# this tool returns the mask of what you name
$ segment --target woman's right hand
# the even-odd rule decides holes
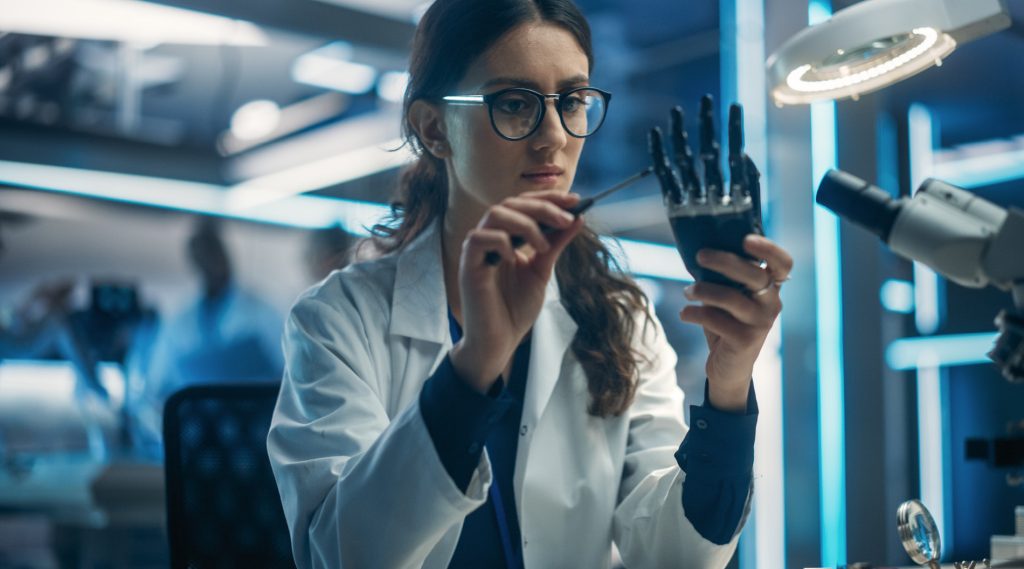
[[[459,280],[463,337],[449,355],[458,375],[479,392],[486,393],[500,376],[518,345],[533,325],[544,302],[545,290],[559,255],[584,225],[583,217],[574,217],[565,210],[579,203],[580,195],[555,190],[528,192],[508,198],[488,209],[477,226],[468,233],[463,244],[459,266]],[[486,262],[486,255],[492,251],[500,255],[501,261],[493,265]],[[520,236],[529,247],[513,248],[511,236]],[[541,224],[555,229],[546,235],[542,231]]]

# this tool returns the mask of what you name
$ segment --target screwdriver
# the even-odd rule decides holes
[[[573,207],[565,210],[570,214],[577,217],[585,212],[597,202],[609,195],[633,184],[643,178],[649,175],[654,171],[653,167],[648,167],[643,170],[633,175],[619,183],[593,196],[583,199]],[[489,251],[485,257],[485,262],[489,265],[497,265],[501,259],[500,254],[496,251]],[[527,242],[521,236],[511,236],[511,243],[513,248],[517,249]],[[540,224],[541,231],[544,235],[548,235],[558,230],[544,224]]]

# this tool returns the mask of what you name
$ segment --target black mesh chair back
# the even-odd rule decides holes
[[[266,445],[268,431],[279,388],[276,384],[201,385],[185,388],[169,398],[164,411],[164,436],[168,532],[172,569],[294,568],[288,532],[277,487],[270,466]]]

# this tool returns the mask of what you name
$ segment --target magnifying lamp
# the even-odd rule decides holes
[[[858,97],[916,74],[934,65],[939,65],[957,46],[1008,27],[1012,21],[1002,0],[865,0],[837,12],[829,20],[804,29],[784,43],[767,61],[772,96],[777,105],[810,103],[814,101]]]

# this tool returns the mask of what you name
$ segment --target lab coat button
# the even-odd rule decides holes
[[[522,425],[520,430],[521,436],[526,436],[528,431],[528,428],[526,424]]]
[[[708,425],[706,420],[702,419],[698,419],[696,422],[696,426],[700,429],[703,430],[707,429]]]

